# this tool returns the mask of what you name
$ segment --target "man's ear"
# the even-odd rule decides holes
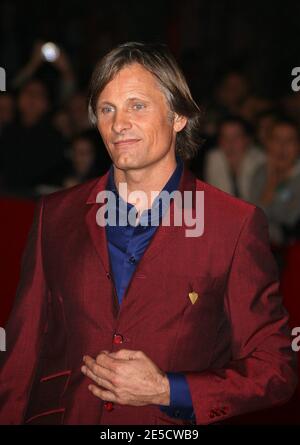
[[[176,112],[174,115],[174,128],[175,132],[179,132],[186,126],[187,122],[187,118],[184,116],[178,115]]]

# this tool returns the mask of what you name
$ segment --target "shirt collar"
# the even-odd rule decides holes
[[[177,164],[175,169],[171,176],[163,188],[162,191],[166,191],[171,194],[174,191],[178,189],[178,187],[182,173],[183,169],[183,162],[180,157],[176,154],[176,160]],[[119,196],[117,187],[116,186],[114,179],[114,168],[113,164],[112,164],[109,170],[109,174],[106,189],[114,192]],[[131,204],[128,205],[132,206]]]
[[[170,194],[178,189],[179,184],[181,176],[183,172],[184,164],[181,158],[176,154],[176,167],[174,171],[169,179],[154,201],[151,209],[146,210],[141,214],[140,221],[141,225],[148,223],[151,217],[151,212],[155,211],[155,215],[154,219],[158,222],[165,212],[167,208],[162,208],[160,199],[160,195],[162,191],[167,192]],[[114,179],[114,168],[113,163],[109,170],[109,174],[106,189],[112,191],[116,194],[117,198],[117,202],[124,199],[119,195]],[[127,202],[127,212],[133,207],[133,205]],[[117,211],[119,206],[117,205]]]

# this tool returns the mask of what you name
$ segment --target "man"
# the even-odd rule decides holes
[[[180,158],[187,159],[195,153],[198,144],[199,110],[177,65],[165,47],[128,42],[114,49],[100,61],[93,74],[89,105],[91,117],[97,125],[114,165],[109,172],[100,178],[49,196],[40,201],[24,258],[22,276],[14,310],[7,328],[7,353],[1,357],[0,423],[57,424],[205,424],[286,401],[292,394],[296,384],[295,363],[287,326],[287,315],[281,304],[276,266],[269,250],[266,220],[261,211],[254,206],[234,198],[196,179],[184,166]],[[164,225],[166,215],[175,215],[179,207],[173,199],[166,212],[154,192],[192,193],[191,207],[182,209],[197,212],[198,202],[204,192],[205,231],[199,236],[186,236],[186,224]],[[116,214],[137,213],[136,224],[114,225],[111,219],[106,226],[99,223],[100,195],[106,189],[116,197]],[[155,209],[160,225],[146,225]],[[138,199],[136,192],[143,192],[147,200]],[[130,198],[123,191],[126,184]]]

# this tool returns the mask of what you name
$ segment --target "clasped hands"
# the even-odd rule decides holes
[[[169,381],[167,375],[156,366],[152,360],[141,351],[122,349],[116,352],[109,352],[104,350],[94,359],[87,355],[83,357],[84,364],[81,369],[82,373],[94,382],[87,387],[93,395],[105,401],[109,401],[123,405],[142,406],[150,404],[166,405],[170,406],[170,390]]]

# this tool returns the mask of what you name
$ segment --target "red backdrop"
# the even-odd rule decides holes
[[[0,244],[1,248],[0,261],[0,326],[4,325],[10,312],[19,279],[21,257],[23,252],[27,237],[33,218],[35,201],[6,198],[8,199],[0,198]]]

